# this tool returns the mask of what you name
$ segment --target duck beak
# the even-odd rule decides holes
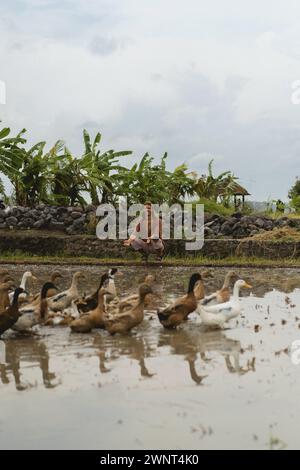
[[[245,282],[243,286],[244,288],[251,289],[253,288],[253,286]]]
[[[38,281],[37,277],[33,275],[32,276],[32,280],[34,281]]]
[[[117,271],[116,276],[120,276],[120,277],[124,276],[124,273],[121,271]]]

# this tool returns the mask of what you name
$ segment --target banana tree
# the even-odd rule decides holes
[[[102,137],[100,133],[97,133],[93,142],[91,142],[90,134],[84,129],[83,134],[85,149],[84,155],[81,158],[81,167],[87,177],[87,184],[91,199],[93,205],[99,205],[101,197],[101,203],[115,202],[116,196],[116,186],[118,179],[118,174],[125,169],[118,162],[120,157],[131,155],[133,151],[118,151],[110,150],[103,152],[102,154],[98,148]]]
[[[88,184],[81,165],[81,160],[74,157],[62,141],[58,141],[47,154],[48,165],[51,175],[49,179],[50,185],[50,197],[52,198],[52,202],[59,205],[73,205],[76,203],[83,205],[87,204],[82,194],[83,192],[88,190]]]
[[[223,172],[217,176],[214,176],[212,170],[213,160],[210,160],[208,167],[208,175],[202,175],[197,181],[194,188],[197,195],[202,198],[210,199],[217,202],[219,198],[222,202],[226,202],[234,193],[234,189],[238,178],[233,175],[231,171],[227,171]]]
[[[0,131],[0,173],[1,173],[8,177],[12,184],[16,193],[18,192],[19,187],[19,183],[20,171],[22,167],[24,154],[23,148],[19,146],[27,142],[23,135],[27,131],[24,129],[18,133],[16,137],[9,137],[10,132],[10,128],[6,127]],[[1,192],[4,191],[3,184]]]

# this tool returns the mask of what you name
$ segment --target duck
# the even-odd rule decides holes
[[[4,278],[10,277],[10,272],[7,270],[0,270],[0,283],[1,283],[5,282]]]
[[[90,332],[94,328],[104,328],[105,304],[105,295],[107,295],[107,289],[102,287],[98,293],[98,303],[96,308],[89,312],[83,315],[79,318],[74,320],[70,323],[70,327],[73,332],[82,333],[86,333]]]
[[[197,283],[203,283],[202,277],[200,273],[193,273],[190,278],[187,294],[183,296],[178,299],[172,304],[161,311],[157,309],[157,313],[160,323],[166,328],[175,328],[187,319],[189,314],[196,310],[198,303],[194,291],[194,289]],[[203,294],[204,296],[204,289]]]
[[[51,281],[54,285],[55,283],[58,279],[59,279],[63,278],[62,274],[58,271],[53,271],[52,275],[51,273],[50,283]]]
[[[209,326],[213,326],[221,328],[224,328],[224,324],[230,320],[236,317],[240,314],[242,309],[241,304],[239,298],[239,293],[241,288],[251,289],[253,287],[245,281],[240,279],[235,282],[233,291],[233,295],[230,300],[224,303],[219,304],[210,306],[204,305],[200,303],[198,305],[197,311],[200,315],[201,320],[202,324]]]
[[[62,311],[70,306],[72,301],[79,297],[78,284],[80,279],[85,279],[85,276],[80,270],[73,275],[72,282],[70,288],[49,298],[48,301],[48,305],[49,309],[55,312],[58,311]]]
[[[41,293],[39,292],[27,300],[27,304],[32,304],[38,305],[40,301],[41,295]],[[51,276],[49,282],[55,285],[55,282],[59,279],[63,277],[59,271],[54,271]],[[47,297],[52,297],[56,295],[58,289],[55,286],[55,289],[49,289],[47,292]]]
[[[202,300],[205,296],[205,289],[203,280],[206,279],[213,278],[213,273],[212,275],[211,271],[207,270],[208,271],[203,271],[201,274],[201,279],[198,281],[196,283],[193,290],[194,290],[194,294],[197,301],[198,301]]]
[[[230,288],[232,281],[237,280],[239,279],[237,275],[234,271],[230,271],[226,274],[223,285],[221,289],[208,296],[207,296],[202,300],[201,304],[204,305],[214,305],[224,303],[229,301],[230,297]]]
[[[86,313],[96,308],[98,303],[98,295],[100,290],[104,285],[107,289],[108,294],[114,295],[116,292],[114,282],[114,276],[118,269],[114,268],[109,270],[101,276],[100,283],[98,288],[92,295],[85,297],[83,302],[78,302],[77,307],[80,313]]]
[[[40,299],[38,304],[34,303],[26,306],[20,309],[20,313],[21,315],[17,322],[13,325],[13,330],[20,332],[30,331],[32,327],[46,319],[48,310],[48,300],[47,295],[49,290],[57,290],[56,286],[50,282],[46,282],[42,287],[40,295]]]
[[[19,286],[16,290],[15,288],[12,304],[7,307],[4,311],[0,312],[0,336],[6,331],[12,327],[18,320],[20,316],[19,305],[18,299],[21,294],[24,293],[24,289],[20,287]]]
[[[117,291],[115,283],[115,276],[117,273],[121,275],[123,274],[117,270],[119,269],[115,268],[112,268],[108,270],[108,280],[105,287],[107,292],[105,296],[105,304],[108,304],[115,299],[117,299]]]
[[[153,293],[152,287],[149,285],[144,283],[139,286],[139,299],[138,303],[134,306],[126,310],[121,313],[114,312],[114,315],[110,314],[105,316],[104,321],[104,325],[106,330],[112,335],[118,333],[122,334],[127,333],[137,326],[143,321],[144,317],[144,309],[146,296]]]
[[[9,278],[5,277],[4,280],[5,281],[0,284],[0,312],[4,311],[11,303],[9,297],[9,291],[16,288],[15,284],[14,286],[14,281]]]
[[[120,313],[134,307],[138,302],[139,300],[139,293],[137,293],[128,296],[123,299],[119,300],[117,299],[113,300],[110,304],[110,308],[115,309],[117,309]],[[152,287],[155,281],[155,276],[150,274],[147,274],[142,282]],[[147,295],[145,299],[145,307],[151,307],[152,301],[151,296]]]
[[[25,294],[26,289],[29,279],[34,280],[32,281],[37,281],[37,278],[33,275],[31,271],[26,271],[23,275],[21,281],[20,286],[23,290],[25,292],[19,296],[19,301],[21,301],[25,300],[28,294],[29,293]],[[12,302],[12,301],[14,294],[13,292],[9,294],[10,301]]]
[[[63,326],[70,325],[71,322],[80,317],[80,313],[78,309],[78,303],[83,304],[85,299],[75,299],[77,300],[72,300],[71,305],[62,311],[63,312],[57,311],[48,311],[47,319],[45,323],[46,326]]]

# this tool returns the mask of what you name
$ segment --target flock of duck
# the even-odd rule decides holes
[[[138,288],[137,293],[126,297],[118,296],[115,282],[115,278],[118,273],[117,268],[108,269],[101,277],[98,289],[91,294],[80,296],[78,285],[86,279],[85,273],[79,271],[74,274],[69,289],[59,292],[55,284],[62,275],[57,271],[53,272],[49,280],[43,284],[40,292],[33,294],[28,291],[29,281],[37,278],[29,271],[24,273],[20,284],[17,288],[9,271],[0,270],[0,336],[6,331],[11,329],[20,333],[29,333],[36,324],[53,326],[62,325],[69,326],[72,332],[83,333],[91,332],[95,328],[105,329],[112,335],[117,333],[124,334],[138,326],[144,320],[144,310],[155,306],[155,298],[159,297],[155,290],[155,276],[148,274]],[[230,271],[226,274],[223,285],[220,289],[210,295],[205,295],[205,279],[212,276],[209,271],[201,273],[193,273],[190,278],[187,292],[169,305],[162,309],[157,309],[158,320],[166,328],[175,328],[186,321],[192,312],[198,312],[204,325],[212,327],[224,328],[225,324],[240,314],[241,306],[239,295],[241,288],[253,288],[246,282],[238,278],[234,272]]]

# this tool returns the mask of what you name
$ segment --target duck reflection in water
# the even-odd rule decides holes
[[[219,330],[201,332],[186,328],[179,331],[162,331],[159,338],[159,347],[170,346],[172,354],[183,355],[189,366],[189,372],[192,379],[198,386],[202,384],[207,375],[200,375],[196,369],[196,362],[199,354],[202,361],[207,363],[212,360],[206,356],[207,352],[219,352],[225,359],[225,364],[228,372],[242,375],[254,369],[255,360],[248,362],[245,368],[241,367],[239,362],[240,358],[241,345],[240,341],[228,338],[224,332]]]
[[[25,368],[28,368],[28,364],[37,363],[42,373],[43,385],[47,388],[53,388],[57,386],[59,382],[55,382],[56,374],[49,371],[49,355],[46,346],[43,342],[33,338],[28,338],[24,339],[11,339],[3,341],[4,345],[0,361],[0,379],[3,384],[10,384],[10,376],[12,373],[15,383],[16,389],[20,391],[36,386],[36,383],[22,382],[22,373]],[[26,363],[26,365],[21,365],[21,362]]]
[[[151,378],[154,374],[148,371],[145,361],[145,357],[150,357],[152,350],[147,341],[147,338],[130,335],[131,336],[119,336],[117,343],[112,340],[109,345],[104,342],[100,335],[94,338],[94,345],[99,351],[98,355],[99,357],[99,369],[101,373],[107,373],[111,371],[111,368],[107,367],[107,363],[111,363],[122,356],[126,356],[127,358],[136,360],[139,365],[140,375],[145,378]]]

